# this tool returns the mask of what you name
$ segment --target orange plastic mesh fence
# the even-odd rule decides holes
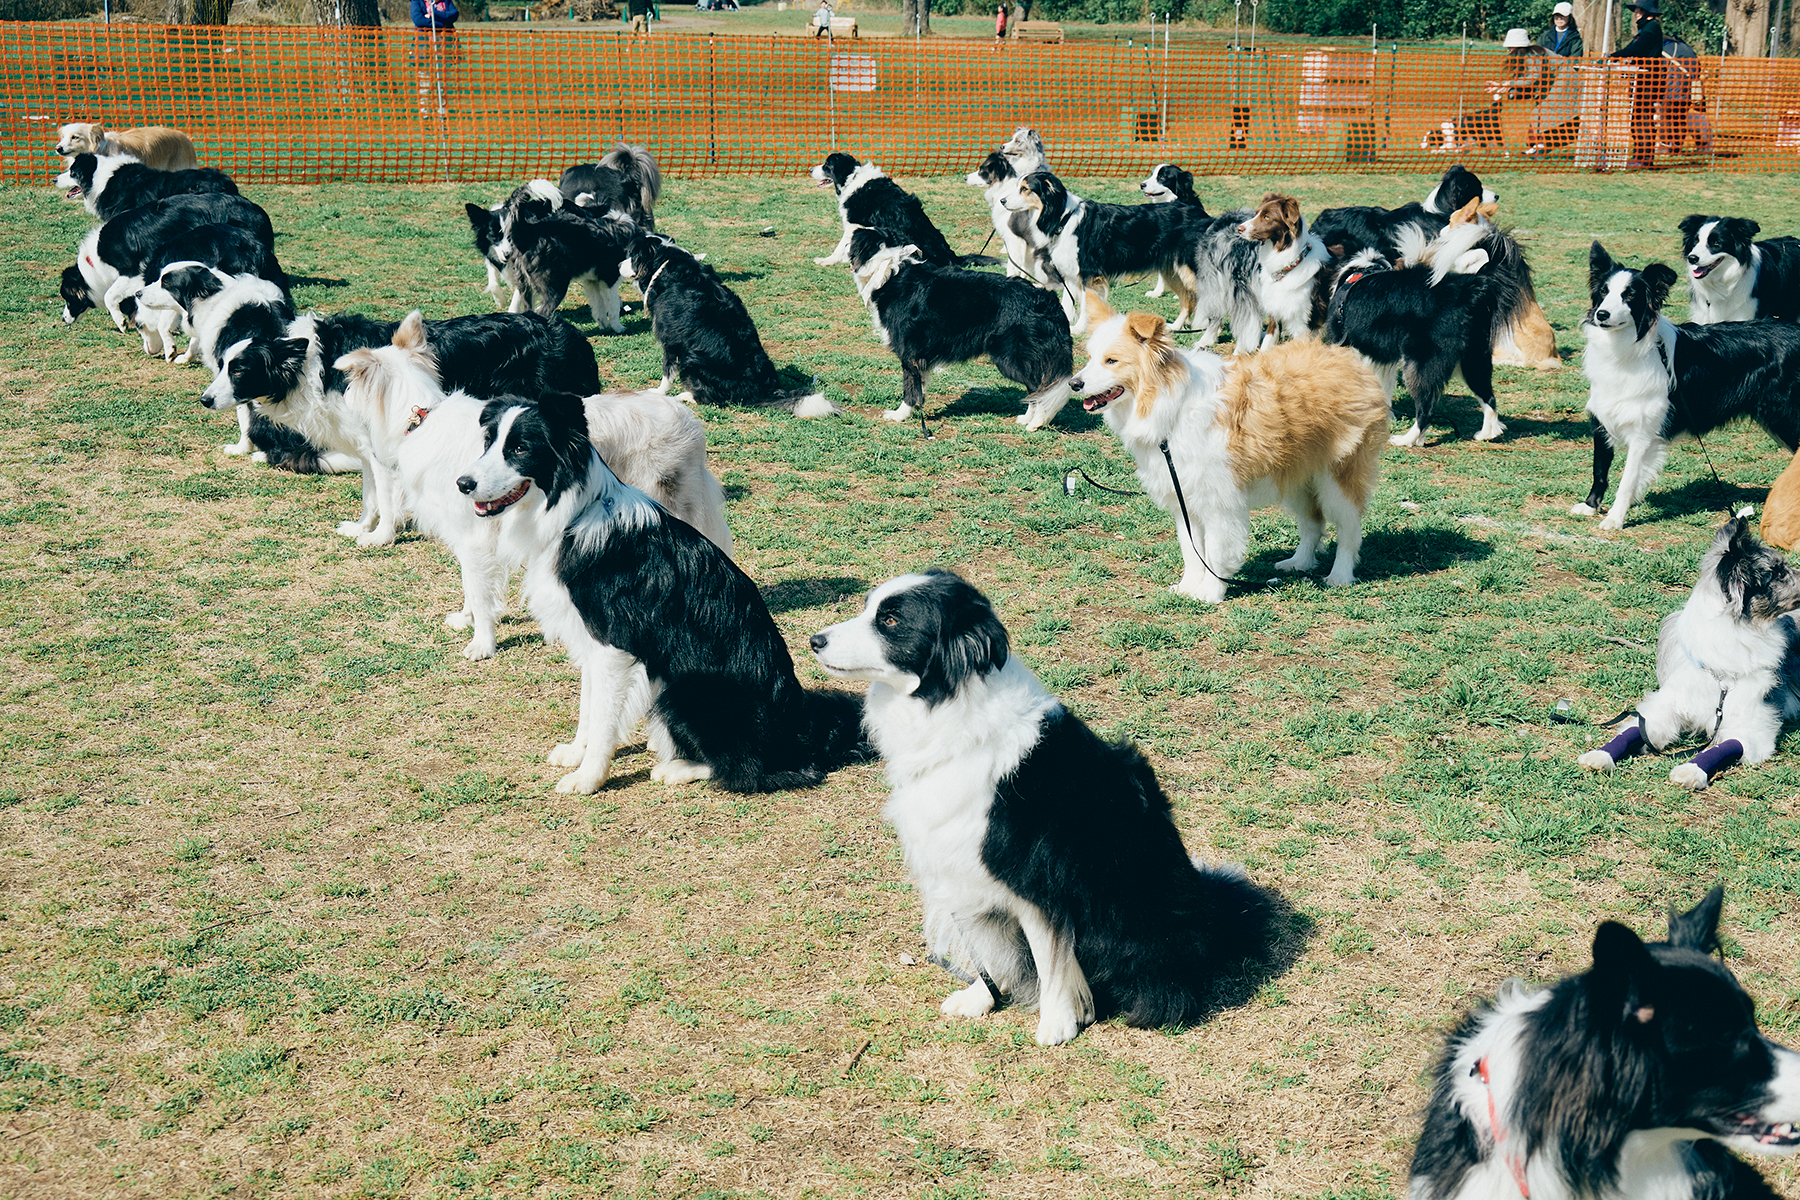
[[[1791,170],[1800,151],[1800,60],[1687,59],[1639,70],[1568,61],[1541,82],[1540,95],[1494,108],[1485,83],[1504,76],[1501,52],[1322,48],[1277,43],[1254,51],[1191,43],[1163,47],[979,42],[630,35],[592,30],[476,27],[438,38],[408,30],[0,23],[0,179],[43,184],[59,166],[52,152],[58,122],[102,119],[115,128],[164,123],[192,134],[204,160],[247,182],[522,180],[593,158],[620,137],[649,145],[668,174],[793,173],[842,148],[902,175],[965,172],[1021,123],[1044,131],[1056,169],[1069,175],[1138,173],[1163,160],[1210,172],[1435,170],[1446,160],[1433,152],[1448,138],[1466,162],[1548,170],[1615,169],[1652,153],[1661,167]]]

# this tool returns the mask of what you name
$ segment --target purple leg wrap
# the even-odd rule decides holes
[[[1635,723],[1623,730],[1605,745],[1601,749],[1617,763],[1642,749],[1644,744],[1644,738],[1640,724]]]
[[[1704,750],[1690,762],[1706,773],[1709,779],[1738,760],[1743,755],[1743,747],[1737,739],[1730,739]]]

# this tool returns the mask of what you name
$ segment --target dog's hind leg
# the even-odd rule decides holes
[[[1300,541],[1293,555],[1274,564],[1276,570],[1286,572],[1309,572],[1316,567],[1318,550],[1324,535],[1325,516],[1321,508],[1317,481],[1306,483],[1300,494],[1283,498],[1286,506],[1294,516],[1299,527]]]
[[[370,466],[365,475],[365,489],[372,471],[376,494],[376,520],[374,526],[356,537],[359,546],[367,548],[390,545],[394,540],[403,508],[400,485],[397,474],[380,461],[376,455],[368,454],[365,460]]]
[[[1489,344],[1471,344],[1463,356],[1460,366],[1463,378],[1480,405],[1483,417],[1482,426],[1474,436],[1476,441],[1493,441],[1506,431],[1499,418],[1492,385],[1492,353]]]
[[[376,526],[378,509],[377,488],[374,472],[367,457],[361,462],[362,484],[362,512],[358,521],[341,521],[335,529],[342,536],[357,538]]]
[[[1335,527],[1337,543],[1335,560],[1331,571],[1324,579],[1328,587],[1348,586],[1354,582],[1354,572],[1359,559],[1362,540],[1362,509],[1334,480],[1326,476],[1317,482],[1317,495],[1324,517]]]
[[[1609,481],[1610,471],[1614,456],[1614,450],[1604,427],[1597,418],[1592,418],[1592,434],[1594,442],[1592,482],[1589,494],[1586,499],[1570,508],[1570,514],[1578,516],[1593,516],[1600,510]]]
[[[925,384],[927,369],[916,363],[902,362],[903,394],[899,406],[894,409],[883,411],[883,418],[899,423],[907,422],[916,410],[922,411],[925,403]]]
[[[1390,437],[1390,445],[1413,447],[1420,445],[1424,440],[1436,401],[1441,396],[1448,373],[1436,371],[1437,363],[1422,364],[1409,360],[1403,364],[1402,376],[1415,404],[1415,421],[1411,428],[1404,433]],[[1428,377],[1427,368],[1432,368]]]
[[[624,332],[621,315],[622,304],[617,286],[608,287],[592,276],[586,276],[580,281],[589,304],[591,314],[596,325],[617,334]]]
[[[1021,900],[1015,912],[1027,939],[1039,982],[1039,1020],[1035,1038],[1040,1045],[1051,1046],[1068,1042],[1095,1019],[1095,1007],[1092,992],[1076,956],[1074,939],[1053,925],[1049,917],[1037,906]]]

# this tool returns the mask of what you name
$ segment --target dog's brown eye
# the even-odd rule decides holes
[[[885,627],[892,628],[897,626],[899,622],[897,616],[890,614],[880,618],[880,623]]]
[[[1118,361],[1116,358],[1109,357],[1104,360],[1104,365],[1116,365]]]

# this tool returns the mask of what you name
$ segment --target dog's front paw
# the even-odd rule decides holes
[[[447,614],[442,621],[446,628],[459,631],[471,628],[473,624],[473,615],[467,610],[461,610]]]
[[[395,529],[391,526],[377,526],[376,528],[357,535],[356,540],[360,547],[369,548],[385,546],[392,544],[395,537]]]
[[[1324,577],[1323,581],[1327,587],[1337,588],[1351,586],[1356,581],[1352,571],[1339,571],[1335,569]]]
[[[836,265],[840,260],[834,256],[827,256],[823,257],[816,257],[812,260],[816,265],[825,266]]]
[[[495,655],[497,649],[495,641],[491,638],[475,638],[470,641],[459,654],[471,661],[479,661],[491,658]]]
[[[1620,531],[1624,528],[1626,510],[1622,506],[1616,505],[1601,522],[1599,528],[1603,530]]]
[[[979,978],[967,987],[949,995],[940,1006],[941,1012],[950,1016],[968,1018],[978,1018],[992,1011],[996,1001],[984,981]]]
[[[268,459],[266,452],[259,450],[249,455],[249,461],[261,465],[267,465]]]
[[[1570,507],[1569,511],[1570,515],[1585,517],[1590,517],[1596,515],[1599,510],[1583,501]]]
[[[1424,437],[1424,430],[1416,424],[1404,433],[1391,436],[1389,440],[1392,446],[1415,447],[1420,445]]]
[[[1705,789],[1710,783],[1710,776],[1692,761],[1678,765],[1671,770],[1669,777],[1671,783],[1696,791]]]
[[[1495,416],[1490,414],[1485,416],[1483,426],[1474,436],[1476,441],[1488,441],[1496,439],[1505,432],[1506,426]]]
[[[546,761],[549,765],[567,767],[578,766],[585,752],[585,744],[578,742],[556,744],[546,756]]]
[[[1209,578],[1199,581],[1191,581],[1186,578],[1167,589],[1172,593],[1210,604],[1222,602],[1225,597],[1225,584],[1216,580]]]
[[[251,444],[242,442],[221,445],[220,449],[224,454],[232,456],[244,456],[250,453],[253,448]]]
[[[191,345],[188,349],[175,356],[171,361],[177,364],[186,365],[193,363],[193,349]]]
[[[1041,1046],[1053,1046],[1063,1044],[1073,1040],[1080,1032],[1082,1024],[1073,1011],[1054,1012],[1047,1010],[1041,1014],[1036,1033],[1036,1041]]]
[[[1616,765],[1615,760],[1604,750],[1598,748],[1584,753],[1577,758],[1577,765],[1585,769],[1597,771],[1605,771],[1613,769]]]
[[[897,423],[904,423],[910,420],[914,410],[910,405],[903,403],[899,406],[890,410],[883,410],[882,415],[884,419]]]
[[[1273,564],[1275,570],[1285,572],[1309,572],[1316,567],[1316,556],[1301,556],[1297,554]]]
[[[555,791],[560,794],[594,794],[604,785],[608,777],[610,763],[594,771],[576,770],[564,775],[556,784]]]
[[[339,523],[336,527],[336,532],[342,536],[353,538],[358,538],[368,530],[360,521],[351,521],[347,520]]]

